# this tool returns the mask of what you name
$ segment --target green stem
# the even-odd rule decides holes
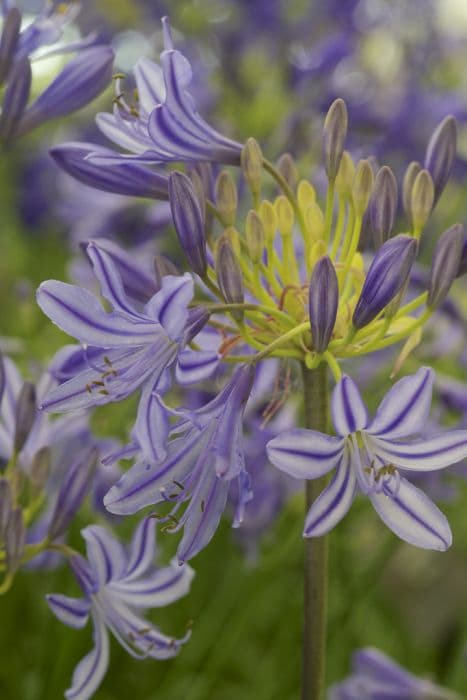
[[[323,700],[325,691],[326,651],[328,575],[328,545],[327,536],[315,538],[306,538],[305,543],[303,663],[302,678],[302,700]],[[302,370],[304,394],[305,420],[306,427],[324,432],[328,431],[329,400],[328,377],[327,368],[324,363],[311,371],[302,363]],[[306,512],[326,485],[326,476],[306,482]]]

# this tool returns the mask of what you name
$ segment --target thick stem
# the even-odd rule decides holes
[[[305,539],[304,604],[303,666],[302,675],[302,700],[323,700],[325,691],[325,672],[326,650],[328,569],[328,547],[327,536]],[[328,376],[327,365],[323,364],[311,370],[302,364],[304,395],[305,417],[305,426],[325,433],[328,429],[329,403]],[[326,476],[306,483],[306,511],[326,485]]]

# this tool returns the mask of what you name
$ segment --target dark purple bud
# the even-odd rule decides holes
[[[154,270],[157,290],[160,290],[162,286],[162,281],[163,277],[169,275],[176,276],[180,275],[180,272],[172,261],[166,257],[162,255],[154,255]]]
[[[16,406],[15,426],[14,449],[16,453],[20,452],[24,445],[27,439],[36,416],[36,395],[35,386],[30,382],[24,382],[17,401]]]
[[[31,83],[31,67],[28,59],[24,58],[13,65],[10,74],[3,101],[0,119],[0,135],[2,139],[7,140],[16,135],[20,119],[26,107],[29,98]]]
[[[5,531],[5,541],[6,565],[8,573],[14,573],[20,565],[21,557],[23,552],[25,541],[25,528],[23,514],[21,508],[15,508],[11,513]]]
[[[6,528],[9,521],[12,508],[12,497],[10,484],[7,479],[1,478],[0,481],[0,541],[4,542],[6,533]]]
[[[434,199],[434,205],[437,202],[448,181],[452,168],[456,154],[457,142],[457,124],[454,116],[446,116],[437,127],[433,133],[428,144],[425,159],[425,168],[430,172],[434,185],[435,194]]]
[[[404,212],[411,227],[413,223],[412,218],[412,191],[415,180],[422,169],[421,165],[416,161],[412,161],[407,168],[403,179],[402,198]]]
[[[185,329],[185,342],[188,343],[195,338],[205,325],[209,319],[210,313],[200,305],[189,309],[188,320]]]
[[[5,388],[6,377],[5,376],[5,369],[3,359],[3,357],[0,352],[0,405],[2,400]]]
[[[370,205],[370,220],[374,239],[375,247],[378,248],[389,238],[394,224],[397,206],[397,181],[391,169],[387,166],[383,166],[377,173]]]
[[[80,506],[88,491],[94,474],[97,458],[97,452],[96,447],[84,450],[71,465],[64,477],[58,494],[57,499],[48,530],[48,536],[51,541],[64,534]]]
[[[4,20],[0,42],[0,84],[2,84],[8,76],[13,60],[18,41],[22,18],[20,12],[16,7],[12,7],[7,13]]]
[[[461,257],[457,274],[457,278],[467,273],[467,236],[464,236]]]
[[[226,302],[230,304],[241,304],[244,300],[243,278],[240,266],[233,250],[231,243],[227,237],[221,237],[218,242],[216,252],[215,267],[218,285]],[[231,313],[238,321],[243,319],[243,310],[235,310]]]
[[[445,231],[440,237],[436,244],[433,255],[431,264],[427,303],[428,307],[435,309],[439,307],[446,297],[450,289],[453,282],[458,275],[459,267],[462,255],[464,239],[464,233],[462,225],[456,224]]]
[[[70,142],[50,150],[51,155],[59,167],[76,179],[84,184],[96,189],[117,194],[154,199],[168,200],[167,190],[168,180],[166,176],[147,167],[130,161],[123,163],[103,165],[94,163],[90,157],[92,153],[102,156],[115,156],[112,150],[90,143]]]
[[[22,135],[46,121],[65,116],[76,111],[86,105],[94,99],[107,87],[111,80],[114,54],[110,47],[98,46],[81,51],[76,57],[69,61],[56,78],[25,111],[18,126],[18,135]]]
[[[316,264],[312,273],[309,289],[309,315],[314,349],[320,354],[325,351],[331,339],[337,315],[339,293],[337,276],[333,265],[329,257],[323,256]]]
[[[325,167],[326,172],[329,180],[335,180],[338,171],[344,148],[345,139],[347,134],[348,119],[347,110],[345,103],[342,99],[338,98],[332,104],[329,109],[324,123],[323,134],[323,144]]]
[[[415,238],[403,234],[399,234],[382,245],[376,253],[368,271],[363,287],[352,318],[354,327],[359,329],[367,325],[383,310],[403,287],[408,277],[417,253],[418,244]]]
[[[30,468],[30,481],[34,495],[40,492],[46,483],[50,472],[51,458],[51,451],[48,446],[44,446],[37,451],[34,456]]]
[[[206,243],[202,210],[194,187],[190,179],[185,175],[179,172],[173,172],[169,177],[169,198],[174,224],[180,244],[193,271],[202,277],[206,274],[207,267],[206,256]]]

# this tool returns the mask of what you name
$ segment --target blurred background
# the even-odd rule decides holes
[[[156,60],[162,48],[160,17],[169,14],[176,44],[190,59],[194,72],[193,89],[200,112],[223,133],[241,141],[254,135],[271,161],[285,151],[292,153],[302,176],[321,182],[321,132],[324,115],[334,98],[343,96],[349,109],[349,149],[355,158],[370,156],[393,167],[400,183],[408,162],[423,159],[429,136],[444,115],[453,114],[459,122],[459,153],[454,174],[435,212],[424,241],[427,256],[436,236],[453,223],[467,221],[467,3],[463,0],[220,0],[103,0],[82,3],[82,10],[66,39],[96,30],[116,49],[115,71],[129,72],[142,55]],[[197,573],[191,594],[171,607],[155,612],[152,618],[162,629],[181,635],[188,621],[193,620],[193,638],[174,661],[134,661],[114,642],[109,670],[96,699],[179,700],[294,700],[300,685],[303,544],[302,540],[303,504],[299,493],[275,507],[266,525],[241,534],[226,522],[207,549],[193,563]],[[459,692],[467,693],[467,485],[462,466],[432,490],[453,526],[454,547],[443,555],[407,546],[385,530],[366,502],[359,502],[331,537],[331,577],[329,643],[329,684],[347,675],[351,653],[360,646],[378,646],[416,674],[424,674]],[[0,258],[0,347],[33,377],[65,340],[39,310],[34,301],[35,289],[43,279],[82,279],[87,273],[78,249],[80,240],[102,235],[111,236],[128,247],[151,245],[161,251],[174,251],[174,239],[167,236],[167,207],[163,204],[94,192],[61,173],[48,155],[48,148],[69,139],[106,143],[93,124],[95,113],[112,109],[112,88],[74,116],[47,124],[18,141],[3,147],[0,162],[1,253]],[[0,605],[0,697],[6,700],[54,700],[62,697],[76,663],[90,649],[90,628],[77,633],[62,626],[48,611],[44,598],[47,592],[77,593],[69,570],[62,568],[21,573]],[[454,291],[458,320],[453,343],[440,344],[441,321],[410,361],[407,370],[429,361],[443,377],[458,382],[457,402],[443,384],[439,411],[445,424],[463,424],[467,402],[465,353],[466,283],[460,279]],[[99,435],[124,437],[136,403],[131,400],[96,412],[94,427]],[[387,387],[388,369],[360,365],[353,370],[359,379],[373,381],[370,402],[376,405]],[[35,90],[42,90],[65,59],[53,56],[33,64]],[[162,558],[168,560],[175,550],[175,537],[160,535]],[[85,510],[75,524],[72,539],[80,549],[79,529],[90,520]],[[18,3],[26,15],[35,13],[41,2]],[[112,521],[121,533],[130,533],[134,523]]]

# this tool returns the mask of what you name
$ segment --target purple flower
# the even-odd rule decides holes
[[[431,401],[434,373],[430,368],[421,368],[416,374],[403,378],[392,387],[381,403],[373,420],[369,421],[366,408],[357,387],[351,378],[346,375],[335,387],[332,402],[332,417],[337,438],[313,430],[293,429],[280,435],[268,444],[269,459],[280,469],[297,478],[315,479],[335,469],[335,474],[331,482],[312,505],[306,517],[304,537],[323,535],[335,526],[348,511],[358,490],[368,496],[383,522],[401,538],[419,547],[445,551],[451,545],[452,537],[449,525],[445,517],[425,494],[400,475],[399,470],[428,472],[444,468],[459,461],[467,456],[467,430],[454,430],[434,437],[409,440],[405,438],[421,433],[428,417]]]
[[[193,279],[187,274],[179,277],[167,276],[163,278],[161,288],[140,310],[129,300],[117,267],[109,252],[91,242],[87,248],[87,254],[92,263],[103,297],[111,304],[112,312],[106,312],[95,296],[89,292],[76,286],[52,280],[42,283],[37,292],[38,305],[58,326],[83,344],[87,368],[78,370],[77,375],[50,392],[40,406],[50,411],[66,411],[122,400],[144,384],[148,391],[143,397],[151,411],[158,404],[151,394],[167,380],[166,370],[179,360],[177,372],[178,381],[197,381],[212,372],[218,361],[217,352],[196,352],[197,364],[193,363],[185,370],[192,351],[183,349],[186,342],[191,340],[207,317],[200,318],[199,310],[187,308],[193,297]]]
[[[79,555],[72,556],[70,563],[85,597],[78,599],[58,594],[48,595],[47,600],[52,611],[60,621],[76,629],[82,628],[91,615],[93,626],[94,648],[80,661],[73,674],[72,685],[65,693],[67,700],[86,700],[92,697],[106,673],[109,660],[109,646],[108,629],[112,632],[124,649],[135,658],[167,659],[177,655],[181,647],[189,638],[189,632],[181,640],[167,636],[143,617],[139,612],[149,608],[166,606],[187,594],[194,573],[188,565],[180,566],[173,562],[167,567],[157,568],[153,565],[155,554],[155,529],[153,519],[147,518],[141,522],[134,534],[130,546],[126,548],[105,529],[97,526],[86,527],[82,532],[87,546],[87,560]]]
[[[191,558],[207,545],[215,531],[225,507],[227,498],[233,479],[238,479],[239,495],[236,521],[241,519],[244,504],[251,498],[249,478],[245,468],[242,423],[244,408],[249,397],[254,377],[254,367],[245,366],[238,369],[217,397],[201,408],[190,411],[186,409],[175,412],[180,419],[172,430],[172,439],[168,444],[166,457],[160,460],[154,460],[150,444],[141,445],[141,457],[107,494],[103,502],[109,511],[116,514],[131,514],[149,505],[164,502],[174,503],[175,507],[167,519],[171,524],[171,532],[184,527],[184,534],[178,549],[179,561],[185,561]],[[189,502],[181,517],[175,516],[180,507]]]
[[[435,700],[460,700],[460,696],[453,692],[435,685],[431,682],[417,677],[407,671],[379,650],[370,647],[360,650],[353,655],[353,671],[350,677],[330,689],[329,700],[397,700],[419,700],[423,698]]]

